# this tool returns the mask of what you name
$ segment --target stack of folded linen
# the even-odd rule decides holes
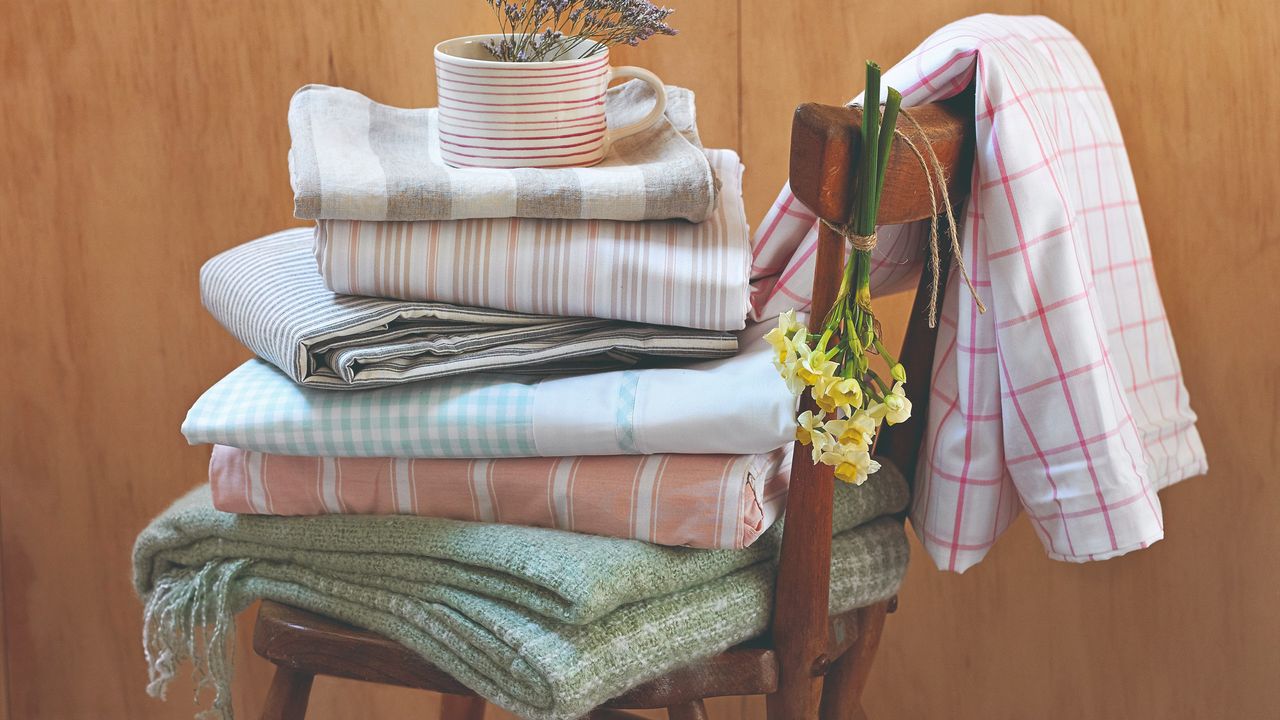
[[[747,326],[751,241],[742,205],[740,161],[731,150],[704,150],[697,136],[692,93],[669,87],[666,122],[616,144],[603,164],[584,169],[454,170],[441,164],[433,135],[434,111],[390,109],[349,90],[309,85],[293,97],[290,164],[298,215],[316,226],[283,231],[221,253],[201,269],[202,296],[210,312],[257,356],[216,383],[192,407],[182,428],[190,443],[213,443],[209,487],[192,492],[150,524],[135,547],[135,584],[147,605],[146,640],[156,695],[187,656],[218,690],[215,708],[229,714],[223,640],[234,612],[256,598],[272,598],[381,632],[414,649],[493,701],[531,718],[575,718],[628,687],[760,633],[768,622],[780,509],[786,494],[796,401],[774,368],[764,326]],[[897,590],[908,555],[898,512],[906,505],[906,481],[886,471],[863,487],[838,493],[832,604],[839,610],[881,601]],[[614,123],[652,104],[641,83],[610,89],[605,107]],[[214,626],[197,649],[200,623]]]
[[[585,169],[458,170],[441,163],[433,130],[435,111],[389,108],[350,90],[314,85],[302,88],[292,100],[290,165],[297,214],[316,226],[283,231],[226,251],[204,265],[201,292],[209,311],[257,356],[215,385],[192,408],[182,430],[191,442],[216,444],[210,474],[217,508],[255,514],[398,513],[543,526],[704,548],[745,548],[776,519],[785,495],[794,400],[774,371],[758,328],[743,329],[749,308],[751,243],[741,193],[742,165],[733,151],[701,148],[690,91],[669,87],[665,123],[618,143],[604,163]],[[653,103],[649,86],[636,81],[610,90],[606,102],[611,121],[622,122]]]

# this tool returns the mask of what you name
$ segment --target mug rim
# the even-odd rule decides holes
[[[455,37],[439,42],[434,46],[433,54],[436,59],[444,59],[448,62],[473,67],[519,69],[542,69],[558,67],[570,67],[602,60],[608,61],[610,48],[602,45],[603,51],[590,57],[568,58],[559,60],[528,62],[516,62],[497,60],[483,60],[458,56],[444,50],[445,45],[458,44],[467,41],[481,41],[504,37],[503,33],[490,33]]]

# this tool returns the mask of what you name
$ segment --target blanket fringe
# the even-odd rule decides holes
[[[217,718],[221,720],[233,720],[231,697],[232,662],[234,656],[235,622],[229,599],[231,584],[237,575],[251,561],[244,559],[208,563],[198,568],[186,568],[169,572],[157,578],[145,602],[143,633],[143,647],[149,674],[147,694],[164,700],[168,685],[185,659],[192,664],[195,703],[206,688],[212,688],[214,695],[211,707],[198,714],[196,718]]]

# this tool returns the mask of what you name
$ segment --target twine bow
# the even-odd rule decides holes
[[[948,190],[945,170],[929,142],[924,143],[929,160],[910,137],[895,127],[894,135],[904,141],[917,159],[927,178],[932,211],[929,242],[930,264],[932,273],[928,314],[929,328],[936,327],[941,264],[939,245],[939,207],[938,196],[940,192],[950,235],[952,256],[980,312],[985,313],[986,309],[967,271],[962,257],[956,220]],[[877,246],[877,234],[860,235],[853,231],[850,223],[836,224],[823,219],[822,223],[848,240],[856,251],[871,252]],[[919,135],[924,138],[926,132],[904,107],[899,112],[900,116],[905,117]]]

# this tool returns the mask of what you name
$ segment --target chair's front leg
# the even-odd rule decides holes
[[[700,699],[685,703],[667,708],[668,720],[708,720],[708,717],[704,702]]]
[[[886,601],[861,609],[858,613],[858,636],[851,647],[832,665],[825,678],[820,711],[820,720],[865,720],[866,716],[861,704],[861,696],[866,684],[871,665],[878,647],[890,601]]]
[[[276,669],[261,716],[261,720],[304,720],[314,675],[281,665]]]

